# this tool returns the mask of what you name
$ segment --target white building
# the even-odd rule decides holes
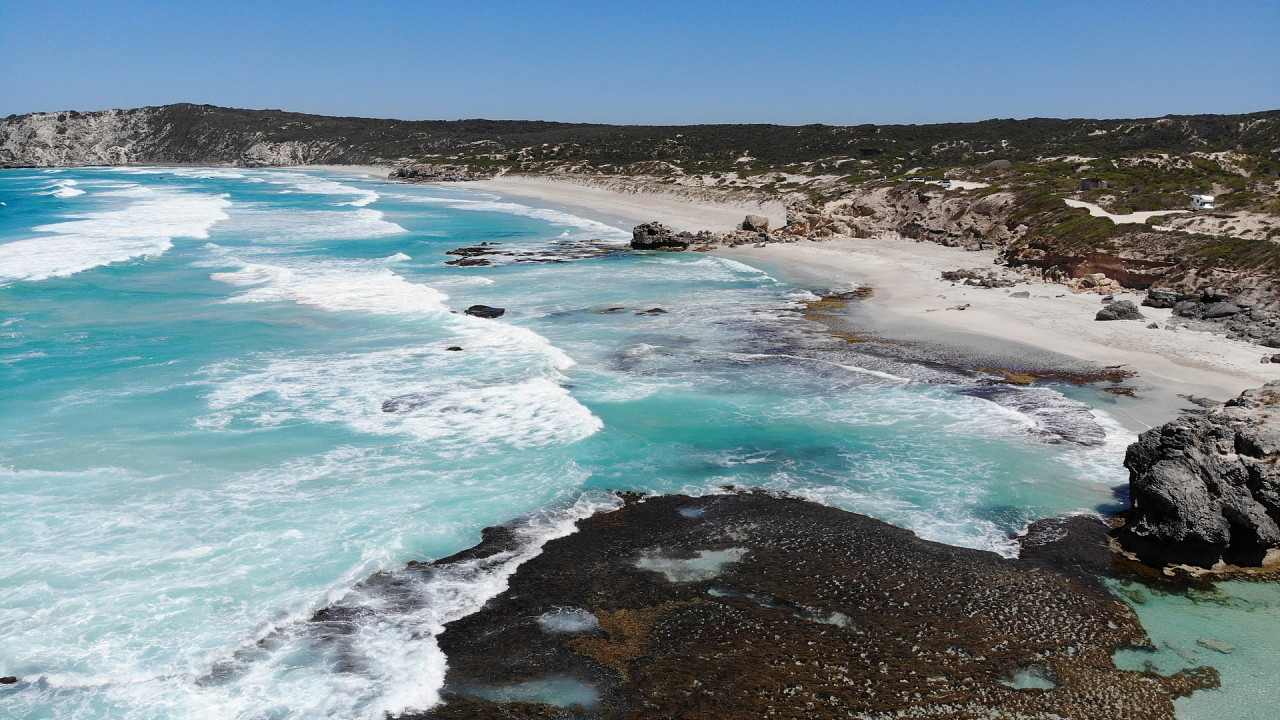
[[[1189,206],[1192,211],[1207,210],[1215,210],[1215,196],[1194,194],[1190,196],[1190,202]]]

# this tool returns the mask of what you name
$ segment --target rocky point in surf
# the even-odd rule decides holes
[[[1176,564],[1208,568],[1222,565],[1253,566],[1276,561],[1275,552],[1280,546],[1280,382],[1272,382],[1207,411],[1203,416],[1185,416],[1143,433],[1128,450],[1124,464],[1131,472],[1130,493],[1132,508],[1123,515],[1126,524],[1115,533],[1122,547],[1144,561],[1156,565]]]
[[[1096,567],[1107,563],[1106,526],[1090,518],[1036,523],[1026,535],[1022,560],[931,542],[877,520],[794,498],[752,491],[704,496],[628,497],[626,506],[579,521],[577,532],[550,542],[511,577],[507,589],[476,613],[449,623],[438,641],[449,660],[442,705],[404,718],[618,718],[1035,717],[1111,720],[1173,719],[1173,698],[1218,684],[1216,671],[1202,667],[1171,675],[1117,669],[1111,655],[1117,648],[1151,646],[1134,613],[1097,580]],[[509,533],[494,529],[481,545],[456,558],[409,569],[424,575],[511,549]]]

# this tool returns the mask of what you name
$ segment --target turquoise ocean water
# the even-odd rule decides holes
[[[355,718],[428,706],[437,698],[447,661],[431,639],[444,623],[477,608],[542,541],[570,531],[573,519],[612,504],[606,489],[706,493],[727,485],[771,487],[881,518],[933,540],[1011,554],[1010,536],[1035,517],[1115,507],[1124,447],[1133,439],[1083,392],[1041,387],[985,396],[968,374],[862,354],[801,318],[800,303],[815,296],[740,262],[705,254],[623,254],[628,232],[562,211],[451,188],[396,184],[356,175],[282,170],[133,168],[0,171],[0,673],[23,681],[0,689],[0,718]],[[1186,718],[1269,717],[1280,690],[1256,687],[1259,673],[1280,677],[1275,635],[1280,605],[1271,586],[1246,586],[1208,597],[1154,596],[1138,609],[1164,650],[1137,659],[1170,671],[1189,661],[1183,645],[1251,626],[1231,656],[1197,650],[1229,677],[1226,690],[1179,702]],[[518,518],[525,549],[412,588],[425,602],[400,610],[352,589],[373,572],[454,553],[477,542],[481,528]],[[303,620],[342,599],[381,611],[338,646],[310,635]],[[485,242],[510,252],[481,267],[449,267],[447,250]],[[462,315],[472,303],[505,307],[499,321]]]

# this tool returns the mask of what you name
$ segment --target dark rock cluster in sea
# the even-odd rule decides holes
[[[728,233],[705,231],[694,233],[685,231],[676,232],[664,224],[655,221],[635,226],[632,231],[633,237],[630,248],[634,250],[649,250],[682,251],[687,249],[706,250],[719,245],[734,246],[784,241],[768,233],[768,219],[761,216],[748,215],[735,231]]]
[[[1203,416],[1186,416],[1144,432],[1126,454],[1125,465],[1130,471],[1130,496],[1133,507],[1124,514],[1125,524],[1115,534],[1122,547],[1148,564],[1161,565],[1178,564],[1209,568],[1223,562],[1239,566],[1259,566],[1267,560],[1268,551],[1280,548],[1280,382],[1272,382],[1207,411]]]
[[[585,240],[563,240],[535,248],[516,246],[506,246],[498,242],[483,242],[478,245],[448,250],[445,255],[458,256],[455,260],[446,261],[446,265],[465,267],[528,263],[564,263],[574,260],[600,257],[620,252],[619,246],[605,243],[599,239]]]
[[[450,718],[939,718],[1018,717],[1172,719],[1174,698],[1218,683],[1216,670],[1201,667],[1170,676],[1117,669],[1111,655],[1119,647],[1150,645],[1133,611],[1098,583],[1094,565],[1106,562],[1105,526],[1093,517],[1032,526],[1022,560],[930,542],[877,520],[794,498],[752,492],[703,496],[628,497],[625,507],[580,521],[576,533],[550,542],[510,578],[508,588],[476,613],[448,624],[438,640],[449,661],[442,705],[406,718]],[[485,542],[461,556],[468,560],[510,550],[505,534],[488,531]]]

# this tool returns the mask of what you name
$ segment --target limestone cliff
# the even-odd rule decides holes
[[[359,163],[374,160],[369,154],[355,149],[340,138],[326,137],[301,138],[277,136],[276,129],[260,125],[227,123],[219,109],[185,105],[91,112],[37,113],[0,120],[0,167],[25,166],[47,167],[66,166],[146,164],[196,164],[256,167],[324,163]]]

